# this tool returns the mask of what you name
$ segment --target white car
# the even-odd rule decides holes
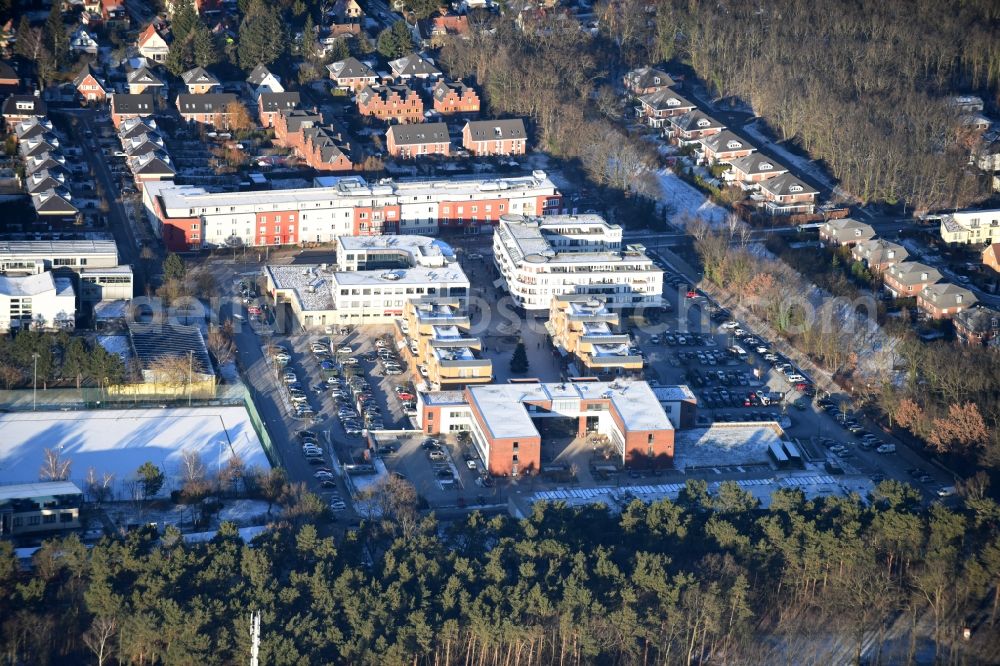
[[[330,509],[337,512],[346,510],[346,504],[342,501],[334,501],[330,503]]]
[[[421,376],[422,376],[426,378],[430,375],[426,366],[422,364],[418,366],[418,370]]]
[[[285,371],[283,374],[283,381],[287,384],[292,384],[297,382],[299,380],[295,372],[289,371]]]
[[[475,460],[467,460],[466,463],[467,468],[471,470],[476,470],[477,468],[477,464]]]
[[[734,329],[739,326],[738,322],[734,321],[727,321],[720,326],[720,328],[727,329]]]

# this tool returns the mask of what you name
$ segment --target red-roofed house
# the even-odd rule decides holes
[[[155,23],[150,23],[137,40],[137,48],[139,53],[144,57],[158,63],[164,63],[169,53],[169,46],[167,40],[159,31]]]
[[[448,36],[465,36],[469,34],[470,30],[467,16],[463,15],[439,15],[429,19],[426,25],[426,37],[430,42],[431,46],[435,48],[442,46]]]

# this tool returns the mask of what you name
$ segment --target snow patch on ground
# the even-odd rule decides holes
[[[661,190],[660,201],[670,206],[673,211],[673,222],[680,223],[685,219],[700,218],[715,226],[721,225],[727,217],[727,210],[709,201],[707,197],[697,189],[681,179],[670,169],[657,170],[657,177]]]

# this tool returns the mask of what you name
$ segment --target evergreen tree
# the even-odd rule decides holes
[[[327,56],[331,62],[337,62],[345,59],[350,56],[350,51],[347,42],[344,38],[337,38],[331,46]],[[363,41],[367,44],[367,39]]]
[[[378,52],[390,60],[398,58],[411,52],[413,48],[412,36],[408,24],[403,19],[395,23],[389,28],[383,30],[378,36],[377,47]]]
[[[169,253],[165,259],[162,268],[165,281],[174,280],[183,280],[186,272],[186,268],[182,258],[175,253]]]
[[[210,30],[204,24],[199,24],[194,32],[192,41],[193,47],[193,58],[196,65],[203,67],[208,67],[216,64],[220,62],[222,57],[216,41]]]
[[[174,42],[171,46],[170,50],[164,63],[165,68],[174,75],[179,77],[186,71],[190,69],[194,60],[194,56],[191,38],[181,42]]]
[[[190,33],[196,29],[200,22],[200,19],[194,6],[192,0],[175,0],[174,11],[170,24],[171,31],[173,38],[175,44],[184,42]]]
[[[315,25],[311,15],[308,15],[303,26],[301,42],[299,50],[300,54],[304,60],[312,62],[316,59],[318,54]]]
[[[35,41],[30,23],[27,16],[22,15],[18,24],[14,49],[15,54],[29,60],[34,58],[33,48],[35,45]]]
[[[61,67],[67,63],[69,52],[69,37],[62,16],[61,3],[54,2],[46,23],[46,44],[57,67]]]
[[[526,372],[529,367],[529,363],[523,341],[519,341],[512,355],[510,363],[510,369],[512,373],[519,374]]]
[[[78,389],[83,378],[87,374],[88,354],[82,339],[78,337],[74,337],[69,342],[64,351],[63,357],[62,376],[66,378],[72,378],[76,383]]]
[[[163,472],[151,462],[147,461],[137,469],[136,473],[143,491],[143,498],[148,499],[156,495],[163,486],[165,479]]]
[[[284,28],[276,9],[262,0],[253,0],[239,28],[238,54],[240,66],[248,72],[260,64],[269,65],[280,57],[287,47]]]

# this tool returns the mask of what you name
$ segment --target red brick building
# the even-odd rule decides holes
[[[502,119],[500,120],[468,121],[463,129],[463,146],[474,156],[510,155],[522,155],[526,153],[526,146],[527,138],[524,124],[521,119]]]
[[[651,94],[663,89],[671,87],[675,85],[675,81],[670,75],[663,71],[652,67],[645,67],[628,72],[624,77],[623,82],[626,89],[636,95],[644,95]]]
[[[447,125],[442,122],[437,123],[424,123],[408,125],[394,125],[389,128],[386,134],[386,145],[388,153],[393,157],[404,158],[414,158],[427,155],[435,155],[446,156],[450,154],[451,143]]]
[[[344,60],[332,63],[327,66],[330,79],[334,81],[338,88],[359,92],[368,86],[375,86],[378,80],[378,76],[372,68],[353,57],[350,57]]]
[[[146,93],[134,95],[128,94],[112,93],[110,97],[110,113],[113,124],[117,129],[124,120],[131,118],[140,118],[152,115],[155,109],[153,95]]]
[[[299,109],[292,110],[282,110],[274,117],[275,142],[283,146],[299,149],[304,145],[302,133],[305,129],[322,125],[323,119],[321,114]]]
[[[997,338],[1000,333],[1000,312],[984,306],[976,305],[957,314],[952,318],[956,334],[959,340],[971,345],[984,345]]]
[[[82,99],[86,102],[103,102],[106,98],[106,89],[104,84],[97,76],[91,68],[89,64],[85,64],[78,75],[74,78],[74,84]]]
[[[885,287],[894,298],[906,298],[915,297],[925,288],[941,280],[942,274],[935,268],[919,262],[911,261],[905,261],[888,268],[883,274],[883,282]]]
[[[924,287],[917,296],[917,307],[932,319],[945,319],[952,318],[957,314],[974,306],[978,300],[974,293],[967,289],[947,282],[941,282]]]
[[[514,476],[540,473],[543,433],[552,419],[570,420],[578,437],[597,432],[607,437],[623,466],[672,466],[674,451],[674,429],[653,392],[645,382],[621,380],[614,383],[588,381],[544,384],[529,380],[524,382],[468,386],[460,392],[422,393],[419,397],[420,405],[419,418],[423,432],[432,435],[467,430],[490,476]]]
[[[388,122],[392,121],[402,123],[418,123],[423,121],[424,106],[419,94],[405,85],[386,85],[384,86],[366,86],[357,96],[357,102],[359,113],[365,116],[373,116]]]
[[[230,114],[228,108],[231,103],[238,102],[237,95],[229,93],[208,93],[206,94],[179,94],[175,104],[183,120],[187,122],[208,125],[216,128],[229,129]]]
[[[432,89],[433,109],[443,115],[469,113],[478,113],[480,109],[480,100],[475,90],[460,81],[452,82],[441,80]]]
[[[311,127],[301,131],[302,145],[296,149],[309,166],[320,171],[342,172],[352,170],[354,166],[351,159],[350,146],[340,133],[331,128],[323,127]]]
[[[282,92],[278,93],[266,92],[260,94],[258,98],[258,118],[263,128],[273,127],[278,114],[284,111],[290,111],[299,108],[301,100],[299,92]]]
[[[999,273],[1000,273],[1000,243],[994,243],[983,250],[982,257],[982,261],[985,266]]]

